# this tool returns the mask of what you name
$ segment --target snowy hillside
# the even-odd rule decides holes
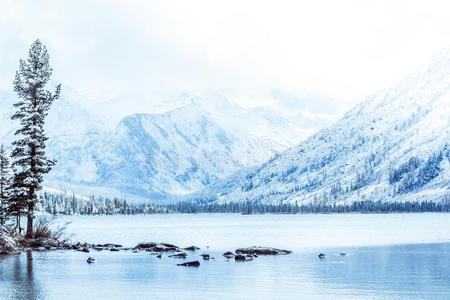
[[[222,202],[250,200],[269,203],[288,202],[318,203],[349,202],[357,200],[429,200],[450,199],[450,107],[450,53],[444,53],[434,61],[430,67],[408,78],[399,84],[368,99],[348,113],[332,127],[319,132],[297,146],[291,148],[250,172],[242,172],[194,196]]]

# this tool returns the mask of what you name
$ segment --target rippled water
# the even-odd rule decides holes
[[[76,234],[73,239],[98,243],[117,242],[130,247],[141,241],[164,241],[186,246],[193,244],[201,246],[203,250],[187,259],[198,259],[198,253],[209,252],[217,258],[213,261],[201,261],[200,268],[184,268],[175,265],[183,260],[165,257],[159,259],[147,252],[135,253],[125,251],[117,252],[97,252],[85,253],[66,251],[24,253],[16,256],[0,257],[0,299],[238,299],[347,299],[358,298],[381,299],[450,299],[450,214],[340,215],[268,215],[256,216],[199,214],[195,215],[73,217],[61,219],[73,221],[68,230]],[[260,257],[251,262],[238,263],[224,259],[220,254],[224,251],[251,245],[265,245],[295,250],[293,255],[273,257]],[[96,257],[96,262],[89,266],[85,261],[89,255]],[[317,256],[320,251],[326,253],[325,260],[319,260]],[[347,256],[339,256],[339,252],[346,252]]]

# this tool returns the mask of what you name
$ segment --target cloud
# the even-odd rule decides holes
[[[289,95],[289,99],[304,99],[304,90],[338,99],[336,110],[340,103],[354,102],[394,82],[428,61],[434,54],[447,45],[450,34],[450,8],[446,1],[353,1],[348,0],[338,1],[325,0],[311,1],[197,1],[134,1],[86,1],[25,1],[3,0],[0,5],[0,87],[9,87],[20,57],[24,57],[30,43],[39,36],[49,48],[56,79],[87,95],[105,98],[126,94],[144,96],[167,91],[200,91],[211,90],[234,95],[270,95],[275,89]],[[300,100],[297,105],[317,105]],[[316,109],[329,109],[331,105],[325,104]]]

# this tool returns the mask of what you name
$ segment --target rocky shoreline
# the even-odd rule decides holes
[[[96,244],[78,243],[70,245],[65,245],[59,249],[68,250],[73,250],[88,253],[95,251],[111,251],[115,252],[122,251],[131,251],[134,253],[144,251],[156,256],[157,258],[161,258],[165,255],[170,258],[182,259],[185,260],[189,258],[200,258],[205,261],[217,259],[209,253],[196,253],[202,249],[196,246],[180,247],[173,244],[162,242],[145,242],[137,244],[135,247],[123,247],[122,245],[109,243],[107,244]],[[270,247],[252,246],[254,247],[239,248],[234,251],[226,251],[221,255],[228,261],[233,259],[237,262],[251,261],[260,256],[288,255],[292,253],[292,251]],[[187,261],[189,262],[178,263],[177,266],[194,267],[200,267],[200,260]],[[94,263],[96,258],[89,257],[87,261],[89,263]],[[42,250],[41,246],[38,250]]]
[[[144,251],[156,256],[161,259],[163,255],[173,258],[186,260],[187,259],[201,258],[201,260],[215,260],[215,257],[208,253],[204,252],[198,253],[202,248],[196,246],[180,247],[173,244],[162,242],[143,242],[138,244],[134,247],[123,247],[122,245],[114,243],[96,244],[76,242],[77,243],[70,243],[66,241],[60,241],[53,239],[24,239],[16,240],[5,233],[8,233],[4,230],[0,232],[0,255],[8,255],[19,254],[23,251],[43,251],[66,250],[76,251],[86,253],[90,253],[102,251],[118,252],[121,251],[130,251],[137,253]],[[220,255],[228,261],[233,259],[237,262],[251,261],[260,256],[289,255],[292,251],[270,247],[252,246],[254,247],[239,248],[234,251],[227,251]],[[200,259],[182,263],[178,263],[177,266],[196,267],[200,266]],[[95,257],[89,257],[87,263],[95,263]]]
[[[133,247],[125,247],[120,244],[112,243],[97,244],[82,242],[71,243],[66,240],[61,241],[56,238],[48,237],[44,238],[26,239],[22,237],[18,238],[13,238],[5,228],[0,227],[0,255],[10,255],[19,254],[24,251],[53,251],[57,250],[74,251],[86,253],[93,253],[103,251],[115,252],[126,251],[130,251],[134,253],[147,252],[159,258],[166,256],[170,258],[186,260],[188,259],[199,259],[176,264],[177,266],[196,267],[200,267],[200,260],[208,261],[217,259],[212,254],[205,251],[200,252],[201,248],[194,245],[182,247],[169,243],[163,242],[142,242]],[[245,262],[252,261],[261,256],[272,256],[289,255],[293,251],[271,247],[251,246],[253,247],[238,248],[233,251],[227,251],[219,255],[227,261],[233,260],[237,262]],[[89,256],[86,262],[91,264],[96,261],[94,257]],[[319,253],[318,257],[322,261],[325,257],[324,253]],[[341,256],[347,256],[342,252],[337,254]]]

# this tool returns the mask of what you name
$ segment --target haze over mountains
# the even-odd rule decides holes
[[[56,167],[46,178],[46,187],[58,190],[72,191],[85,196],[92,194],[150,200],[179,199],[205,199],[222,202],[251,200],[268,203],[291,202],[313,203],[351,202],[357,200],[444,200],[449,198],[450,174],[450,52],[443,52],[429,67],[412,75],[396,85],[367,99],[347,113],[341,120],[330,126],[336,115],[306,111],[301,102],[282,93],[272,94],[278,106],[266,101],[260,106],[242,107],[221,94],[194,95],[189,93],[147,101],[145,107],[130,107],[123,98],[102,102],[92,101],[63,86],[63,96],[54,104],[48,118],[47,131],[50,138],[48,149],[50,156],[58,160]],[[15,98],[11,93],[0,91],[0,136],[5,143],[13,140],[14,124],[9,118]],[[304,101],[315,104],[323,99],[317,98]],[[311,135],[328,124],[329,127]]]
[[[198,191],[228,177],[236,171],[257,165],[293,145],[332,121],[334,116],[297,109],[289,109],[267,105],[248,108],[240,107],[221,94],[209,94],[200,96],[185,94],[155,100],[153,105],[134,107],[119,99],[102,102],[93,101],[64,86],[62,97],[55,102],[48,117],[47,126],[49,155],[58,161],[54,169],[46,178],[45,186],[54,190],[72,192],[85,196],[93,194],[111,197],[118,196],[135,199],[159,200],[177,197]],[[9,143],[13,138],[15,124],[10,119],[13,104],[16,100],[14,94],[2,91],[0,95],[0,134],[3,143]]]

